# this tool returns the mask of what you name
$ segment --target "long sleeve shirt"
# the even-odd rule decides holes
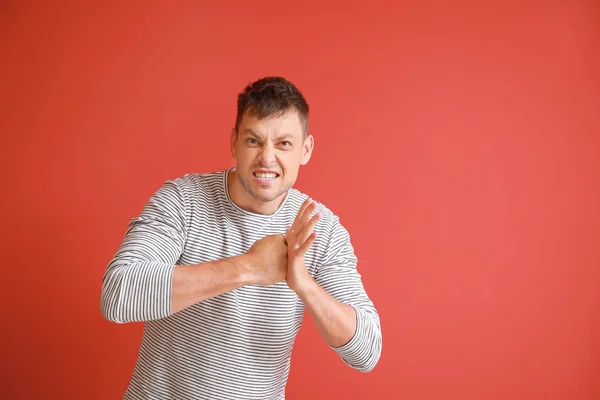
[[[307,196],[291,187],[277,211],[270,215],[255,214],[239,207],[228,197],[228,170],[214,172],[189,174],[165,182],[147,201],[139,216],[131,220],[120,247],[107,267],[102,286],[101,309],[106,319],[119,323],[144,322],[144,332],[138,358],[124,399],[284,399],[293,344],[302,321],[304,304],[285,282],[265,286],[247,285],[195,304],[176,313],[171,314],[171,296],[173,271],[176,265],[192,265],[240,255],[248,251],[253,243],[267,235],[285,233]],[[348,232],[334,213],[320,203],[317,210],[322,215],[314,230],[319,235],[304,257],[307,270],[319,285],[337,300],[354,308],[357,316],[357,327],[353,338],[342,347],[331,347],[347,365],[362,372],[370,371],[379,360],[382,345],[380,322],[377,310],[365,291],[357,267],[357,260]]]

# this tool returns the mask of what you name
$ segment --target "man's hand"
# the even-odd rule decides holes
[[[278,234],[267,236],[255,242],[251,247],[246,254],[248,258],[252,284],[268,285],[284,281],[286,280],[286,273],[288,262],[288,251],[284,235]]]
[[[320,213],[310,217],[316,208],[317,204],[312,199],[308,198],[302,205],[293,223],[288,229],[285,236],[287,244],[287,285],[298,294],[304,288],[311,283],[312,279],[306,269],[304,259],[304,255],[316,238],[316,233],[312,232],[320,217]]]
[[[328,345],[338,348],[348,343],[355,335],[357,328],[357,315],[354,308],[337,300],[317,283],[306,270],[304,256],[316,238],[316,233],[312,232],[320,218],[320,214],[311,215],[316,210],[317,203],[308,198],[302,205],[292,225],[286,232],[287,249],[288,253],[287,284],[298,296],[304,304],[316,325],[320,334]],[[360,347],[357,351],[363,351]]]

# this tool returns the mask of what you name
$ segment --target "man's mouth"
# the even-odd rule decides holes
[[[253,172],[253,175],[260,180],[267,181],[271,181],[279,177],[279,173],[274,172],[270,172],[256,171],[257,172]]]

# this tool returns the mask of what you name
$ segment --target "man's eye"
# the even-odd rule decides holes
[[[290,146],[291,144],[291,142],[287,141],[283,141],[282,144],[284,146]]]
[[[257,140],[253,139],[254,138],[251,138],[247,139],[247,142],[250,144],[258,144]]]

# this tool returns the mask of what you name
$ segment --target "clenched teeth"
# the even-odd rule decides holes
[[[267,179],[267,180],[271,179],[275,179],[278,175],[273,173],[254,173],[254,175],[260,179]]]

